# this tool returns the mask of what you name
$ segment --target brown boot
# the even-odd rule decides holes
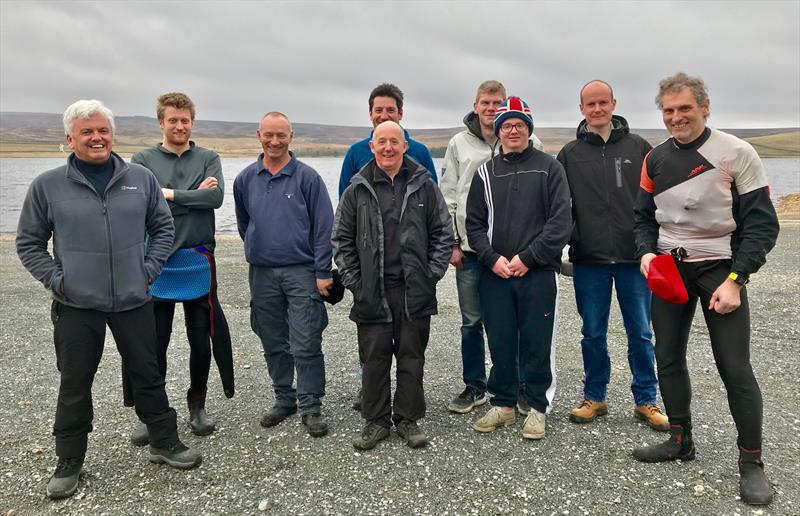
[[[770,503],[773,498],[773,490],[764,472],[764,466],[761,460],[761,449],[755,449],[750,450],[740,447],[740,454],[738,463],[740,475],[740,496],[742,501],[748,504],[755,505],[765,505]]]
[[[607,414],[608,408],[607,402],[587,400],[583,400],[581,404],[570,412],[569,417],[570,420],[575,423],[586,423],[593,422],[598,417]]]
[[[634,414],[636,418],[644,421],[654,430],[666,432],[670,430],[669,420],[658,404],[651,404],[636,406],[634,410]]]

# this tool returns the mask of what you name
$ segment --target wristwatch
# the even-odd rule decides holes
[[[730,279],[740,286],[743,286],[748,283],[749,279],[748,275],[741,273],[733,272],[729,272],[728,278]]]

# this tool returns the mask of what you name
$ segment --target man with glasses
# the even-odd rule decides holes
[[[478,289],[493,364],[488,382],[492,408],[472,425],[477,432],[489,432],[515,423],[518,386],[517,358],[525,366],[525,397],[531,408],[522,429],[524,439],[542,439],[545,435],[546,413],[550,411],[555,389],[555,366],[554,353],[557,310],[557,276],[562,250],[568,239],[571,227],[570,196],[563,167],[551,156],[535,149],[529,139],[534,126],[528,105],[518,97],[509,97],[496,111],[494,129],[501,142],[500,154],[478,168],[473,178],[467,201],[466,227],[469,241],[483,267]]]
[[[449,402],[447,407],[450,412],[465,414],[486,402],[486,380],[484,330],[478,295],[478,285],[482,268],[468,240],[465,225],[468,193],[476,169],[494,156],[498,146],[498,140],[494,130],[495,111],[507,97],[504,85],[496,80],[487,80],[479,85],[472,110],[464,117],[465,130],[455,135],[449,142],[445,156],[440,186],[453,221],[456,240],[450,262],[456,268],[456,283],[462,320],[461,331],[461,350],[464,390]],[[527,415],[529,408],[524,397],[520,392],[517,407],[521,414]],[[542,150],[542,144],[535,135],[531,134],[530,139],[536,149]],[[520,386],[524,384],[524,368],[520,368]]]

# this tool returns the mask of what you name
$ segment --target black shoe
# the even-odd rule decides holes
[[[319,413],[304,414],[301,419],[303,424],[307,429],[308,433],[313,437],[320,437],[325,436],[328,432],[328,425]]]
[[[72,496],[76,490],[79,484],[79,479],[82,468],[84,456],[71,458],[59,458],[56,468],[46,487],[47,496],[52,499],[66,498]]]
[[[682,424],[670,424],[670,439],[659,444],[636,448],[632,452],[635,459],[644,462],[652,463],[677,460],[688,461],[694,459],[696,453],[692,438],[690,422]]]
[[[149,437],[148,430],[146,425],[140,421],[137,421],[131,433],[130,438],[130,442],[135,446],[144,446],[149,444]]]
[[[194,435],[201,436],[205,436],[214,432],[215,428],[215,420],[209,416],[207,414],[204,407],[205,403],[205,398],[200,398],[196,399],[190,399],[189,403],[190,419],[190,426]]]
[[[359,450],[369,450],[374,448],[380,440],[386,439],[389,435],[389,429],[369,421],[364,428],[360,436],[353,441],[353,446]]]
[[[352,404],[352,409],[359,412],[361,411],[362,403],[362,389],[360,388],[357,394],[356,398]]]
[[[172,467],[179,469],[191,469],[201,464],[202,460],[202,455],[198,452],[186,446],[179,440],[173,444],[164,448],[157,448],[151,445],[149,461],[158,464],[165,463]]]
[[[464,391],[452,400],[447,407],[449,411],[461,414],[469,413],[471,411],[477,406],[483,405],[487,400],[486,393],[471,386],[467,386]]]
[[[749,450],[740,447],[740,456],[738,461],[740,476],[740,497],[743,502],[753,505],[765,505],[770,503],[774,496],[772,488],[764,472],[764,466],[761,460],[761,449]]]
[[[428,440],[425,434],[419,427],[415,421],[403,419],[396,426],[397,433],[401,438],[405,439],[408,446],[412,448],[420,448],[425,446],[428,444]]]
[[[261,426],[266,428],[275,426],[291,415],[295,414],[297,411],[297,406],[288,407],[275,405],[262,417],[260,422]]]

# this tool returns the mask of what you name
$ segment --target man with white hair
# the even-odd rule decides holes
[[[201,454],[183,445],[177,434],[176,413],[169,405],[156,357],[156,331],[148,285],[155,280],[168,256],[174,237],[174,225],[157,180],[146,167],[126,163],[112,151],[114,128],[112,112],[97,100],[81,100],[68,107],[63,118],[66,142],[73,151],[66,164],[37,176],[29,188],[20,216],[16,241],[18,254],[25,268],[49,290],[53,298],[51,314],[60,384],[53,434],[56,440],[57,467],[47,486],[47,495],[51,498],[70,497],[77,489],[93,418],[91,387],[103,351],[106,325],[110,327],[132,386],[136,413],[147,426],[150,439],[150,461],[188,470],[200,464]],[[48,253],[48,241],[53,238],[53,254]]]

